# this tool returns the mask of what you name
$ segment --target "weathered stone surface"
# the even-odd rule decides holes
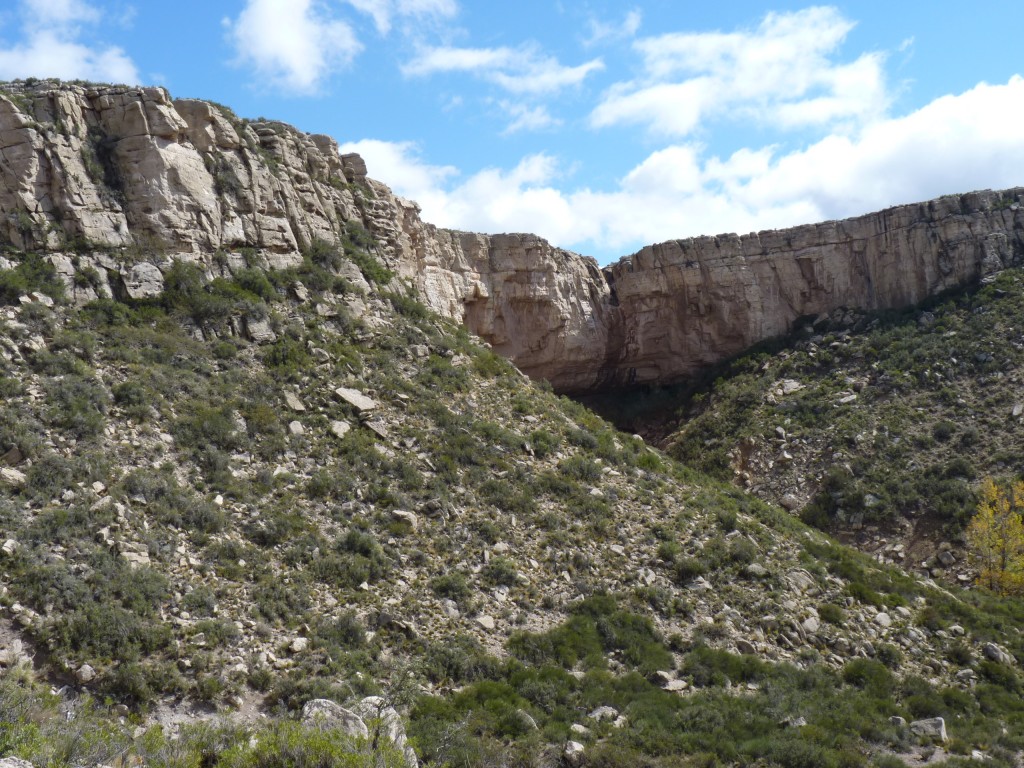
[[[95,679],[97,673],[91,665],[88,664],[84,664],[75,671],[76,678],[80,683],[85,684],[90,682]]]
[[[736,642],[736,648],[739,653],[745,655],[755,655],[757,652],[756,647],[748,640],[740,638]]]
[[[585,749],[584,745],[576,741],[568,741],[564,749],[563,755],[565,763],[572,768],[577,768],[583,765]]]
[[[355,713],[330,700],[322,699],[314,699],[307,702],[302,708],[302,720],[304,724],[339,729],[348,736],[366,739],[369,735],[368,729],[362,718]]]
[[[982,648],[982,653],[987,660],[1002,664],[1011,665],[1015,663],[1014,657],[993,643],[985,643]]]
[[[609,706],[600,706],[592,711],[588,716],[589,718],[597,721],[610,720],[614,720],[619,716],[619,712],[615,709]]]
[[[355,224],[374,236],[374,255],[409,284],[434,311],[462,322],[530,376],[549,380],[559,391],[583,391],[686,379],[764,339],[786,334],[798,319],[848,307],[872,310],[905,306],[1020,262],[1024,256],[1024,190],[983,191],[888,209],[876,214],[776,231],[686,239],[652,245],[603,269],[594,260],[557,248],[530,234],[483,235],[439,229],[422,221],[418,207],[366,176],[365,163],[356,155],[340,156],[336,142],[272,121],[240,122],[216,105],[189,99],[174,100],[161,88],[98,87],[46,82],[4,85],[17,99],[0,96],[0,242],[47,252],[77,302],[109,294],[108,279],[130,296],[149,296],[160,290],[167,267],[176,257],[201,262],[209,274],[216,274],[215,252],[233,269],[244,267],[241,248],[253,249],[266,266],[277,269],[299,264],[302,250],[319,240],[338,243]],[[355,265],[345,261],[340,272],[355,290],[345,301],[352,312],[369,286]],[[276,338],[267,323],[249,323],[248,336],[264,344]],[[93,267],[99,284],[74,283],[76,269]],[[70,244],[96,244],[96,252],[69,258]],[[337,312],[325,301],[325,317]]]
[[[164,285],[163,276],[161,270],[153,264],[146,262],[142,262],[131,267],[122,277],[123,286],[129,298],[136,299],[150,298],[158,295],[162,292]]]
[[[944,718],[940,717],[936,717],[910,722],[910,728],[911,732],[919,737],[944,742],[947,740],[947,733]]]
[[[24,486],[27,481],[27,477],[23,472],[8,467],[4,467],[0,469],[0,483],[6,486],[18,488]]]
[[[404,754],[406,765],[410,768],[418,768],[419,763],[414,751],[407,744],[407,735],[400,716],[394,708],[388,705],[382,697],[372,696],[360,701],[354,708],[359,715],[381,736],[391,743],[396,749]]]
[[[339,387],[335,391],[339,398],[353,406],[360,413],[367,412],[376,409],[377,405],[375,401],[356,390],[351,388]]]

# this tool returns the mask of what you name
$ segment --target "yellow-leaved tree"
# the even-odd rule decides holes
[[[967,527],[966,535],[973,561],[978,570],[978,583],[1000,594],[1014,594],[1024,592],[1024,507],[1024,482],[1017,481],[1003,489],[990,479],[985,479],[980,490],[981,499],[975,515]]]

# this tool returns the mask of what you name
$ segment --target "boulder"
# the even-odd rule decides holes
[[[576,741],[569,741],[565,746],[563,754],[565,762],[570,768],[579,768],[583,765],[585,749],[584,745]]]
[[[339,398],[353,406],[359,414],[371,411],[377,408],[377,403],[373,400],[357,390],[351,388],[341,387],[335,388],[335,393]]]
[[[947,742],[947,734],[944,718],[940,717],[935,717],[914,721],[910,723],[910,729],[913,734],[923,739],[929,739],[934,741]]]
[[[304,705],[302,711],[302,722],[307,725],[312,725],[340,730],[348,736],[365,739],[369,738],[369,731],[363,719],[355,713],[330,700],[322,699],[313,699]]]
[[[27,481],[27,476],[21,471],[8,467],[0,467],[0,485],[4,485],[13,488],[19,488],[24,487]]]
[[[741,654],[746,655],[755,655],[757,652],[756,648],[750,641],[740,638],[742,639],[737,639],[736,644],[737,651]]]
[[[371,696],[360,701],[354,708],[367,724],[380,736],[388,740],[398,750],[404,753],[407,766],[411,768],[418,768],[418,761],[413,750],[407,746],[407,738],[405,729],[400,716],[395,709],[387,704],[383,698],[375,696]]]
[[[1002,664],[1011,665],[1015,663],[1014,657],[993,643],[985,643],[982,648],[982,652],[985,658],[991,661]]]
[[[414,533],[418,530],[418,516],[414,513],[407,511],[395,509],[391,513],[392,517],[397,521],[407,524]]]
[[[122,274],[122,283],[126,294],[132,299],[142,299],[156,297],[162,293],[164,286],[164,281],[162,273],[159,268],[149,262],[139,262],[131,267],[126,273]]]
[[[94,680],[97,674],[94,668],[88,664],[84,664],[76,670],[75,675],[79,683],[86,684]]]

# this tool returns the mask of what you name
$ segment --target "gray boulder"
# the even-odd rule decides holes
[[[940,717],[936,717],[910,722],[910,729],[913,734],[919,737],[941,742],[947,742],[947,733],[944,718]]]
[[[986,659],[1001,664],[1012,665],[1015,660],[1011,655],[993,643],[986,643],[982,648],[982,652]]]
[[[323,727],[340,730],[348,736],[365,739],[369,738],[369,731],[364,721],[360,716],[332,701],[324,699],[314,699],[304,705],[302,711],[302,722],[307,725]]]
[[[391,742],[396,749],[404,753],[408,768],[418,768],[419,763],[414,751],[407,744],[407,738],[404,725],[397,711],[388,705],[382,697],[372,696],[363,699],[354,708],[359,715],[374,728],[376,734]]]

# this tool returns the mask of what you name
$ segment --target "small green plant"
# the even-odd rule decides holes
[[[18,264],[12,269],[0,270],[0,303],[9,304],[16,303],[21,296],[37,291],[46,295],[55,300],[60,300],[64,297],[65,289],[52,264],[36,253],[27,253],[22,256]]]

